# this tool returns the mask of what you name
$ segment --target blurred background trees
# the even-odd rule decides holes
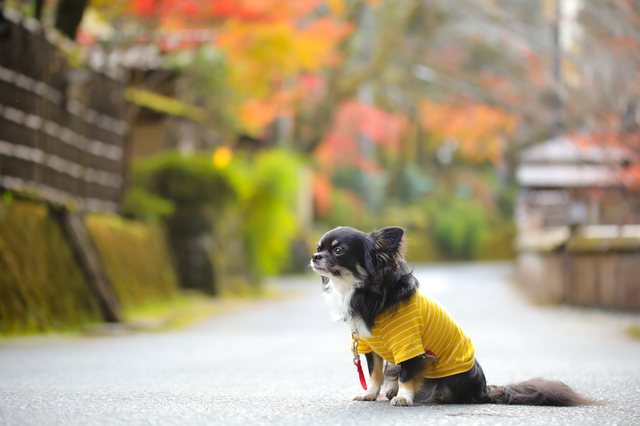
[[[192,286],[217,292],[209,283],[217,273],[249,282],[285,269],[286,257],[308,258],[306,251],[327,228],[344,224],[365,230],[390,225],[404,226],[408,231],[412,261],[513,257],[515,174],[520,150],[563,133],[585,144],[617,144],[633,151],[619,176],[631,195],[638,187],[638,119],[640,6],[625,0],[597,3],[571,0],[512,2],[501,0],[206,0],[95,0],[91,2],[6,0],[8,4],[57,27],[84,47],[79,56],[128,68],[134,169],[123,211],[132,218],[167,221],[177,255],[194,252],[182,261],[182,279],[193,273]],[[59,19],[68,8],[85,15],[76,30]],[[161,116],[166,130],[154,133],[139,123],[159,122]]]

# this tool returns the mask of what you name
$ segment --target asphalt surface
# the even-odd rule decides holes
[[[640,321],[640,316],[565,307],[534,307],[509,284],[510,264],[455,264],[415,268],[424,290],[442,303],[472,338],[489,383],[502,384],[537,377],[562,380],[584,394],[607,401],[606,405],[568,408],[483,405],[461,405],[392,407],[384,397],[375,402],[351,401],[360,388],[349,350],[349,330],[342,324],[331,323],[321,295],[319,279],[289,278],[279,283],[291,296],[281,300],[260,302],[240,312],[207,320],[187,329],[173,332],[28,343],[0,343],[0,425],[80,425],[339,424],[548,425],[640,425],[640,341],[631,339],[624,330],[631,321]]]

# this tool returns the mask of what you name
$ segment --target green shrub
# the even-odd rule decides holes
[[[210,158],[202,153],[187,158],[176,152],[166,152],[159,155],[136,162],[133,168],[133,181],[135,186],[128,193],[126,199],[131,200],[129,213],[140,218],[159,217],[158,207],[164,209],[163,216],[168,227],[171,245],[175,254],[176,266],[181,285],[186,288],[197,289],[213,294],[218,293],[211,255],[211,241],[212,218],[217,210],[223,210],[226,205],[238,197],[227,175],[213,167]],[[173,211],[169,215],[169,205]]]
[[[243,216],[242,234],[249,266],[259,277],[277,274],[285,265],[291,255],[291,244],[297,233],[297,218],[296,214],[298,187],[302,165],[298,158],[284,151],[273,150],[260,153],[252,162],[245,162],[241,167],[245,169],[241,185],[249,189],[245,189],[241,205]],[[241,193],[241,188],[237,188]]]
[[[431,229],[435,241],[441,253],[445,258],[466,260],[473,259],[486,241],[488,233],[488,221],[484,210],[475,200],[452,197],[444,197],[440,196],[430,200],[426,205],[432,219]]]
[[[322,219],[322,227],[328,230],[340,226],[349,226],[357,229],[366,230],[366,226],[370,224],[367,215],[368,210],[365,205],[364,201],[353,190],[340,188],[333,188],[331,195],[331,209],[328,215]]]
[[[234,292],[233,288],[259,282],[263,276],[279,273],[289,259],[292,243],[298,231],[296,214],[298,186],[302,162],[296,155],[280,150],[269,150],[251,156],[235,155],[231,162],[222,167],[215,167],[209,154],[201,153],[186,158],[176,153],[167,153],[138,162],[134,168],[134,182],[138,191],[145,191],[171,203],[175,210],[166,220],[171,231],[171,241],[176,253],[182,285],[201,288],[211,292]],[[149,206],[155,204],[138,202],[137,217],[158,216]],[[210,260],[209,266],[200,263],[200,272],[195,271],[192,260],[194,256],[202,260],[204,255]],[[216,283],[206,284],[201,281],[213,280],[207,276],[209,268],[213,273]],[[189,223],[202,223],[197,229],[189,229]],[[197,246],[197,252],[188,253],[188,248]]]
[[[148,192],[140,187],[134,187],[125,194],[122,203],[122,212],[124,216],[142,221],[155,223],[172,215],[175,211],[175,204],[171,201]]]
[[[155,201],[150,207],[157,208],[159,197],[172,203],[175,214],[197,214],[214,205],[219,205],[227,202],[235,196],[234,189],[228,175],[213,167],[208,155],[200,154],[189,157],[183,156],[176,152],[167,152],[150,158],[135,162],[133,170],[134,186],[130,192],[135,192],[141,189],[156,196]],[[145,214],[152,215],[156,210],[151,210]],[[169,204],[164,204],[165,213],[168,208]]]
[[[513,259],[516,257],[516,253],[514,243],[517,231],[516,224],[512,221],[508,221],[491,227],[489,234],[484,245],[478,250],[476,260],[500,260]]]
[[[431,234],[423,231],[414,231],[408,230],[405,236],[405,239],[407,243],[407,256],[406,261],[414,263],[420,263],[435,262],[443,260],[440,252]]]

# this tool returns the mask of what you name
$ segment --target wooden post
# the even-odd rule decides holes
[[[105,322],[124,322],[119,300],[113,290],[108,278],[105,274],[101,260],[95,248],[90,240],[80,214],[70,212],[64,208],[59,216],[64,230],[67,236],[86,279],[91,289],[98,298]]]

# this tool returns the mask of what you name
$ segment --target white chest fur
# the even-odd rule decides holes
[[[352,279],[341,280],[336,278],[329,279],[328,288],[324,293],[324,297],[329,306],[332,320],[345,322],[350,327],[351,331],[355,331],[364,337],[371,337],[371,333],[361,317],[359,315],[351,313],[349,308],[351,299],[356,289],[357,282]]]

